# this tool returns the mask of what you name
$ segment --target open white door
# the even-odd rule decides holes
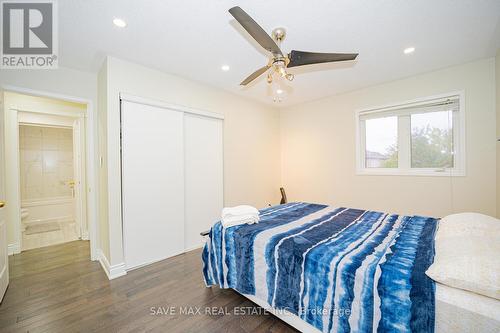
[[[6,214],[4,206],[5,204],[5,164],[4,145],[5,141],[4,132],[4,102],[3,104],[4,96],[3,92],[0,88],[0,301],[2,300],[7,288],[9,281],[8,261],[7,228]]]

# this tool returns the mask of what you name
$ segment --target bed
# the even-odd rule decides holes
[[[496,329],[498,322],[493,319],[488,321],[489,316],[495,318],[494,312],[499,303],[494,299],[490,307],[484,306],[483,299],[476,302],[483,305],[473,309],[465,305],[470,299],[436,284],[424,274],[434,259],[434,237],[439,222],[436,218],[417,216],[403,216],[386,213],[300,202],[296,202],[267,208],[260,212],[260,223],[224,228],[219,221],[212,228],[202,254],[204,279],[207,286],[217,285],[221,288],[231,288],[263,307],[302,332],[410,332],[457,331],[457,327],[478,327],[469,321],[465,323],[456,322],[458,310],[465,311],[473,321],[480,321],[488,328]],[[462,308],[456,306],[460,300],[464,304]],[[465,314],[458,319],[467,320]]]

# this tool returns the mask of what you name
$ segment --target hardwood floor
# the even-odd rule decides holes
[[[216,287],[206,288],[202,280],[200,250],[193,251],[130,272],[124,277],[109,281],[98,262],[89,261],[89,244],[85,241],[75,241],[69,243],[31,250],[9,257],[10,284],[0,308],[0,332],[205,332],[297,332],[293,328],[270,314],[263,314],[260,308],[232,290],[222,290]],[[243,311],[252,314],[238,315]],[[220,311],[230,314],[223,315]]]

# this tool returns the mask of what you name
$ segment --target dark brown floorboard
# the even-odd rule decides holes
[[[27,251],[9,258],[10,284],[0,308],[0,332],[184,332],[297,332],[293,328],[270,314],[264,314],[260,308],[232,290],[222,290],[216,287],[206,288],[202,280],[200,250],[193,251],[130,272],[124,277],[109,281],[98,262],[89,261],[89,243],[84,240]],[[171,307],[175,312],[161,314],[159,308],[166,310]],[[245,315],[236,315],[238,311],[253,312]],[[181,314],[181,308],[193,311]],[[201,314],[195,312],[200,308]],[[229,313],[224,315],[219,312]]]

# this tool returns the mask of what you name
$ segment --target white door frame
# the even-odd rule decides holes
[[[32,96],[50,98],[87,105],[84,117],[86,119],[85,123],[86,127],[85,139],[86,185],[86,204],[87,220],[90,244],[90,259],[94,261],[98,259],[97,249],[98,239],[98,227],[97,223],[98,217],[98,211],[97,207],[98,201],[98,181],[96,163],[97,162],[96,137],[97,131],[96,116],[92,101],[88,99],[60,94],[12,86],[5,84],[2,88],[3,92],[10,92],[28,95]],[[17,243],[21,245],[20,197],[17,203],[9,203],[11,207],[17,208],[17,220],[15,233],[18,238]],[[20,252],[20,246],[11,250],[12,254]],[[15,177],[19,180],[18,175],[6,175],[6,177]],[[60,113],[54,112],[55,115],[63,115]],[[19,110],[22,111],[33,111],[29,110]],[[50,114],[47,111],[43,113]],[[17,168],[17,173],[19,172],[19,168]]]
[[[85,133],[81,132],[85,125],[85,121],[84,117],[79,117],[74,120],[72,128],[73,140],[73,163],[74,167],[73,174],[73,180],[77,181],[73,186],[75,202],[75,221],[78,229],[77,231],[78,237],[84,240],[89,239],[89,225],[85,208],[87,201],[87,195],[86,191],[82,191],[82,186],[87,185],[86,169],[81,158],[83,158],[82,153],[85,149],[84,143],[86,142]]]
[[[0,262],[4,262],[0,266],[0,302],[2,301],[9,283],[9,270],[7,238],[7,224],[6,209],[4,200],[6,200],[5,194],[5,178],[4,169],[5,165],[4,155],[5,141],[0,144],[0,199],[2,202],[0,206]],[[0,140],[5,140],[4,133],[4,107],[3,92],[0,88],[0,110]]]

